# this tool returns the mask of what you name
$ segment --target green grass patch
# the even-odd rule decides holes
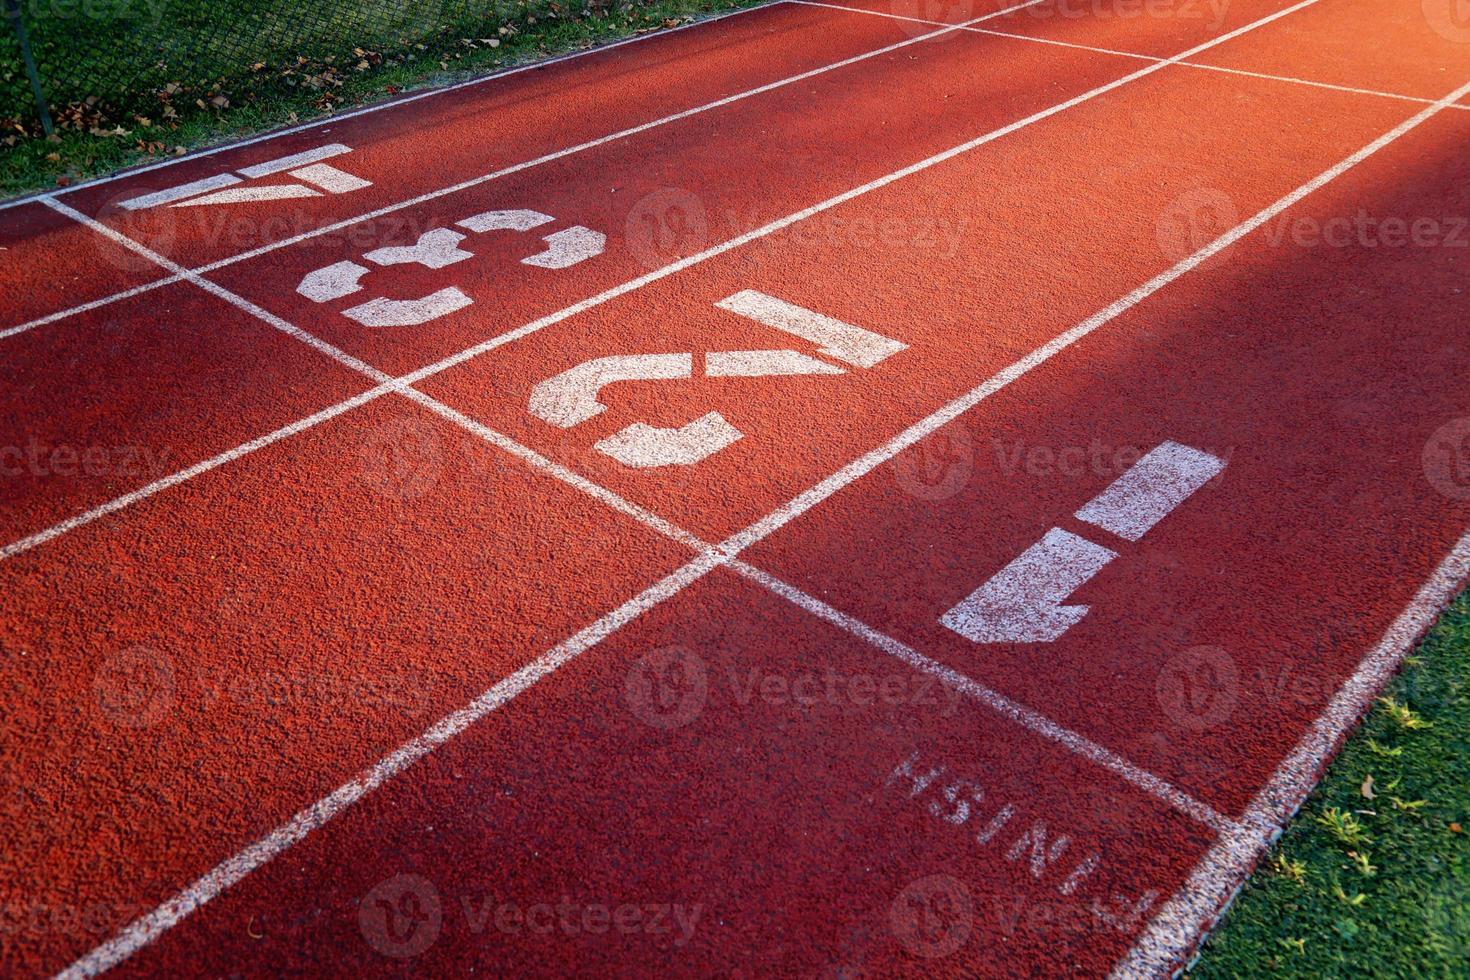
[[[1457,978],[1470,978],[1470,702],[1470,595],[1462,595],[1441,619],[1375,707],[1236,902],[1187,975],[1198,980],[1266,975],[1290,977]]]
[[[49,91],[59,132],[44,138],[33,115],[18,58],[0,49],[0,197],[47,189],[299,122],[312,121],[422,87],[443,85],[639,34],[674,28],[712,14],[755,5],[763,0],[597,0],[569,5],[551,0],[470,5],[453,14],[426,15],[413,3],[396,5],[398,10],[418,10],[417,20],[378,22],[341,14],[345,21],[321,21],[322,11],[355,9],[333,0],[315,6],[317,21],[296,25],[288,40],[270,6],[251,0],[157,0],[170,10],[165,20],[138,21],[148,9],[142,0],[106,0],[120,15],[45,21],[68,6],[33,4],[32,40],[45,75],[49,65],[65,64],[70,77],[88,80]],[[73,55],[52,49],[62,30]]]

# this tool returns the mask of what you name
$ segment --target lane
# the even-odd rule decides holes
[[[1087,735],[1231,815],[1240,813],[1470,524],[1465,446],[1470,346],[1465,343],[1466,166],[1458,151],[1470,129],[1461,113],[1443,113],[1085,341],[894,460],[890,469],[837,495],[754,550],[751,559],[955,668]],[[1142,457],[1171,442],[1205,452],[1220,462],[1167,497],[1168,477],[1126,477]],[[1178,506],[1159,516],[1140,502],[1150,495]],[[1107,492],[1119,479],[1133,479],[1149,493]],[[1078,539],[1111,553],[1092,565]],[[1147,529],[1126,519],[1129,512],[1160,517]],[[1028,553],[1040,573],[1016,565]]]
[[[0,225],[0,290],[4,290],[5,302],[0,314],[0,344],[7,329],[53,313],[161,279],[165,275],[162,269],[39,203],[30,203],[7,209]]]
[[[11,976],[53,972],[519,667],[686,560],[687,552],[625,519],[610,519],[599,503],[528,468],[402,400],[379,401],[0,566],[0,633],[6,654],[7,735],[0,750],[0,812],[11,838],[0,865],[0,905],[7,913],[0,958]]]
[[[865,23],[861,17],[779,3],[686,30],[678,31],[337,122],[333,121],[267,141],[67,194],[65,201],[182,263],[200,264],[253,249],[463,181],[892,43],[906,36],[892,25]],[[130,211],[123,202],[199,182],[231,179],[239,182],[213,188],[217,192],[235,193],[290,186],[318,196],[213,205],[159,206]],[[292,177],[311,162],[277,170],[270,164],[325,147],[351,149],[315,162],[372,185],[362,186],[318,173]],[[427,133],[432,133],[432,152],[425,152]]]
[[[856,641],[726,572],[715,572],[500,712],[182,925],[119,970],[125,976],[190,969],[246,975],[331,970],[457,974],[479,971],[696,975],[709,972],[802,973],[924,971],[976,975],[1106,971],[1159,895],[1171,891],[1204,843],[1196,827],[1050,745],[1005,724]]]
[[[963,36],[953,46],[908,48],[724,110],[669,127],[399,214],[360,225],[214,273],[220,282],[314,333],[395,373],[410,370],[725,238],[968,135],[975,126],[998,125],[1117,75],[1118,67],[1091,54],[1033,49],[1019,43]],[[295,357],[290,340],[269,337],[258,351],[249,348],[268,327],[178,283],[8,339],[9,411],[17,438],[11,454],[31,446],[136,445],[166,463],[147,470],[57,474],[27,461],[7,475],[14,491],[6,505],[6,542],[19,539],[364,390],[314,352]],[[374,292],[430,293],[457,279],[480,301],[432,324],[384,329],[365,326],[342,315]],[[380,267],[354,294],[316,303],[296,290],[312,271],[370,252],[387,262],[426,232],[451,238],[437,242],[439,255],[463,260],[435,270],[412,262]],[[539,239],[575,229],[574,220],[611,232],[606,253],[562,271],[519,262],[548,246]],[[497,207],[534,208],[549,220],[524,235],[511,230],[451,231],[453,223]],[[774,191],[762,180],[732,179],[729,161],[742,155],[762,161],[752,174],[800,161],[803,176]],[[897,92],[909,111],[889,114],[888,140],[868,150],[869,119],[882,113]],[[212,348],[209,331],[217,322],[243,325]],[[95,395],[77,400],[73,377],[80,368]],[[849,106],[843,113],[813,114],[809,106],[831,101]],[[1014,84],[1010,72],[1037,78],[1063,77],[1065,82]],[[977,58],[985,64],[990,86],[972,86]],[[313,364],[328,380],[313,391],[304,371]],[[100,414],[109,397],[129,406],[127,413]],[[937,229],[915,222],[911,235],[932,238]],[[272,378],[289,369],[291,393]],[[852,154],[830,155],[833,145],[854,147]],[[150,264],[142,255],[128,255],[128,263]],[[589,186],[588,173],[598,174],[604,184]]]
[[[1238,220],[1296,187],[1407,117],[1414,106],[1175,68],[1166,68],[1066,112],[552,326],[533,338],[490,352],[422,382],[423,389],[711,541],[730,535],[1168,267]],[[819,344],[716,305],[749,289],[908,346],[870,367],[828,359],[842,374],[709,378],[709,353],[787,349],[815,357]],[[607,384],[596,395],[609,409],[591,417],[532,403],[540,387],[602,357],[681,353],[705,356],[705,364],[664,380]],[[717,451],[696,463],[638,467],[609,451],[631,436],[629,425],[673,429],[701,421],[689,438],[718,441]],[[740,437],[702,429],[710,412],[717,412]],[[1200,105],[1216,107],[1209,126],[1200,126]],[[932,232],[942,226],[960,232],[945,239]]]
[[[6,545],[355,395],[372,386],[368,380],[190,284],[178,283],[70,318],[54,332],[32,331],[8,339],[0,367],[0,416],[5,434],[0,444],[0,533]]]

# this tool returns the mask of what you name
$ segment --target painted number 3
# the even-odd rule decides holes
[[[343,311],[346,317],[371,328],[421,325],[473,305],[473,300],[456,286],[450,286],[417,298],[399,299],[377,296]],[[424,232],[414,245],[378,248],[363,255],[364,260],[379,266],[418,264],[436,270],[465,261],[476,254],[460,247],[467,236],[446,227]],[[574,226],[542,237],[544,249],[520,260],[524,264],[549,269],[564,269],[603,253],[606,235],[582,226]],[[296,288],[299,294],[317,303],[328,303],[363,291],[361,281],[371,270],[354,261],[340,261],[308,273]],[[455,223],[457,227],[476,234],[500,231],[526,232],[554,221],[553,217],[529,209],[480,212]]]

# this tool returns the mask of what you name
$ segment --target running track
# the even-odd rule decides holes
[[[4,713],[0,961],[7,975],[612,973],[1167,975],[1182,966],[1388,676],[1470,572],[1470,159],[1470,27],[1440,0],[1043,0],[1021,5],[784,2],[16,203],[0,210]]]

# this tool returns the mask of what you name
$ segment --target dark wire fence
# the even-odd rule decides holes
[[[0,127],[29,135],[40,130],[49,111],[59,127],[82,129],[125,122],[130,118],[168,119],[201,103],[219,108],[273,91],[321,92],[326,99],[345,77],[409,57],[429,56],[456,46],[489,44],[536,14],[556,18],[564,8],[552,0],[114,0],[4,0],[7,24],[0,28]],[[578,11],[607,5],[576,0]],[[27,39],[34,70],[27,64],[23,42]]]

